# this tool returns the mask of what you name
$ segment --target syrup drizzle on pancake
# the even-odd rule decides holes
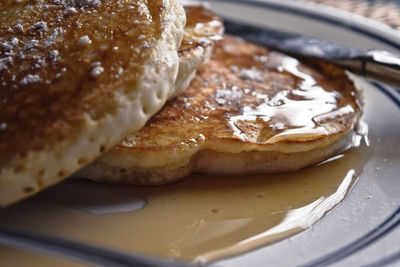
[[[186,6],[185,10],[187,17],[187,22],[185,26],[185,30],[183,39],[180,47],[179,48],[179,56],[199,46],[207,47],[212,45],[216,41],[222,39],[223,27],[222,20],[212,12],[200,6]]]
[[[125,138],[117,148],[141,151],[147,149],[166,150],[194,140],[200,145],[212,150],[218,140],[251,144],[268,145],[283,141],[296,142],[314,140],[320,137],[337,134],[349,129],[360,112],[356,101],[354,87],[342,70],[319,62],[313,66],[301,63],[295,58],[246,43],[242,40],[226,37],[221,42],[217,43],[212,60],[201,70],[185,92],[165,105],[161,111],[152,118],[142,130]]]
[[[297,59],[272,51],[266,59],[260,59],[266,62],[266,66],[281,72],[288,72],[300,80],[297,89],[287,90],[282,90],[271,98],[265,94],[258,94],[257,97],[266,100],[258,106],[252,108],[244,107],[240,115],[226,116],[229,120],[229,124],[234,131],[235,135],[246,141],[263,142],[258,135],[257,140],[249,140],[247,136],[240,130],[240,121],[264,121],[274,134],[270,138],[274,141],[279,138],[281,141],[286,134],[290,136],[297,135],[328,135],[329,132],[322,124],[337,117],[341,117],[355,112],[355,108],[349,104],[342,107],[338,106],[337,102],[343,96],[337,91],[328,91],[321,87],[315,79],[309,74],[300,70],[299,67],[300,63]],[[259,71],[255,69],[242,69],[239,74],[240,78],[264,82],[263,78]]]

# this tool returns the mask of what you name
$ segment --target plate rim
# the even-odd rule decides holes
[[[352,13],[332,7],[316,3],[311,3],[302,1],[284,0],[286,1],[272,0],[212,0],[212,3],[220,2],[222,3],[237,4],[247,6],[255,6],[257,7],[271,9],[304,17],[311,20],[322,21],[326,23],[344,28],[374,39],[375,40],[390,46],[400,52],[400,31],[380,22]]]

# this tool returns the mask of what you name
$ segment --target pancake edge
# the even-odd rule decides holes
[[[327,146],[316,147],[307,151],[301,151],[293,153],[287,153],[279,151],[242,151],[237,153],[221,152],[209,149],[205,149],[193,154],[178,166],[171,167],[167,166],[146,168],[134,167],[125,168],[116,166],[111,166],[100,161],[94,162],[78,173],[79,177],[99,182],[117,184],[159,185],[178,181],[193,173],[198,173],[216,175],[236,175],[234,176],[257,174],[265,174],[296,171],[303,168],[314,165],[348,148],[351,144],[355,131],[352,129]],[[230,166],[221,172],[219,166]]]
[[[11,161],[0,169],[0,208],[14,203],[34,194],[47,187],[58,183],[114,146],[124,137],[142,128],[148,119],[161,108],[172,93],[177,76],[179,64],[178,49],[183,36],[183,31],[186,19],[182,4],[178,1],[172,0],[165,0],[168,10],[166,15],[171,23],[168,23],[144,66],[143,76],[139,81],[137,90],[129,90],[128,94],[123,94],[124,88],[118,88],[115,92],[115,97],[118,107],[115,114],[109,114],[96,121],[90,118],[89,114],[85,114],[86,119],[74,137],[56,143],[39,151],[30,151],[26,156]]]

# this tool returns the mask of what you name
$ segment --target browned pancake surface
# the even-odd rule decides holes
[[[171,99],[183,92],[188,86],[190,82],[194,77],[198,67],[206,62],[211,57],[214,42],[220,39],[222,36],[224,28],[221,19],[216,16],[215,14],[201,6],[186,6],[185,11],[187,15],[187,21],[182,42],[179,49],[179,70],[175,85],[174,92],[169,98]]]
[[[185,26],[185,30],[183,38],[181,45],[179,49],[179,56],[181,57],[190,52],[198,47],[207,47],[212,45],[215,41],[220,40],[223,32],[223,27],[222,20],[212,12],[201,6],[186,6],[185,10],[187,18],[187,22]]]
[[[173,92],[179,65],[178,49],[182,39],[186,16],[179,0],[117,0],[113,1],[91,0],[22,0],[3,2],[0,9],[0,200],[0,207],[16,202],[60,181],[90,162],[112,147],[125,136],[142,128],[146,121],[160,109]]]
[[[149,56],[148,49],[159,36],[160,32],[153,29],[160,29],[163,22],[163,1],[135,1],[127,0],[111,1],[97,5],[98,1],[76,1],[78,4],[70,5],[68,0],[59,0],[31,1],[3,1],[0,13],[0,137],[0,166],[16,157],[22,157],[31,150],[40,150],[45,146],[69,136],[84,121],[83,114],[89,113],[92,118],[102,117],[105,112],[113,113],[112,107],[116,107],[113,91],[117,88],[135,88],[124,83],[135,81],[135,76],[140,76],[143,70],[141,64]]]
[[[257,46],[233,37],[224,37],[221,41],[217,42],[211,60],[202,67],[186,91],[166,104],[160,112],[151,118],[139,132],[128,136],[112,150],[79,172],[76,176],[109,183],[148,184],[164,184],[181,179],[192,172],[237,175],[294,171],[322,161],[350,145],[352,141],[353,131],[361,113],[356,97],[357,93],[352,83],[341,69],[321,62],[302,62],[292,57]]]
[[[184,144],[196,140],[206,140],[208,148],[217,150],[221,143],[233,143],[242,144],[243,150],[247,150],[245,144],[258,145],[258,149],[265,150],[279,143],[291,144],[312,142],[321,138],[348,131],[352,127],[360,112],[355,96],[354,86],[341,69],[319,62],[309,65],[302,63],[291,57],[230,37],[225,37],[222,41],[217,43],[212,60],[202,68],[185,93],[166,104],[162,110],[150,120],[144,128],[136,134],[128,136],[116,149],[136,151],[177,149]]]

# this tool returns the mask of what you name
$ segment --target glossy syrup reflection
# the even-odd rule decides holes
[[[245,122],[250,122],[267,124],[272,132],[264,142],[269,143],[275,141],[289,140],[309,136],[325,136],[340,131],[340,127],[333,127],[329,122],[336,121],[338,123],[339,118],[350,117],[357,113],[359,108],[355,103],[354,92],[344,90],[344,86],[334,85],[334,82],[329,83],[325,80],[316,79],[318,73],[309,73],[310,71],[303,70],[304,66],[296,59],[278,52],[272,51],[266,56],[256,57],[252,60],[264,66],[264,70],[279,72],[297,81],[295,87],[278,90],[275,94],[268,95],[264,94],[255,94],[254,90],[251,94],[255,97],[264,100],[253,106],[246,105],[236,114],[225,114],[230,119],[228,123],[234,132],[233,134],[245,141],[249,141],[249,137],[243,132],[242,127]],[[255,68],[249,69],[241,69],[238,76],[247,80],[260,81],[269,80],[263,77],[263,72]],[[237,93],[234,89],[238,89],[233,87],[232,92]],[[341,90],[336,89],[343,87]]]
[[[181,182],[160,187],[137,187],[100,185],[79,181],[68,181],[55,187],[40,195],[11,207],[0,211],[1,222],[13,226],[114,248],[191,261],[206,262],[248,251],[252,249],[290,236],[310,226],[341,201],[350,189],[361,172],[368,155],[368,150],[363,144],[358,148],[352,149],[322,164],[296,172],[284,174],[245,176],[238,177],[194,175]],[[105,201],[93,202],[94,197],[84,193],[89,186],[95,186],[100,195],[113,194],[113,207],[118,209],[118,201],[114,196],[121,196],[120,201],[123,207],[134,207],[138,200],[143,199],[147,202],[141,209],[128,212],[115,213],[109,207],[101,209]],[[95,210],[104,215],[95,215],[80,207],[77,200],[83,195],[90,199],[82,202],[86,208],[98,205]],[[0,249],[0,258],[7,260],[7,250]],[[62,192],[75,192],[75,194],[62,194]],[[107,208],[111,212],[106,215]]]

